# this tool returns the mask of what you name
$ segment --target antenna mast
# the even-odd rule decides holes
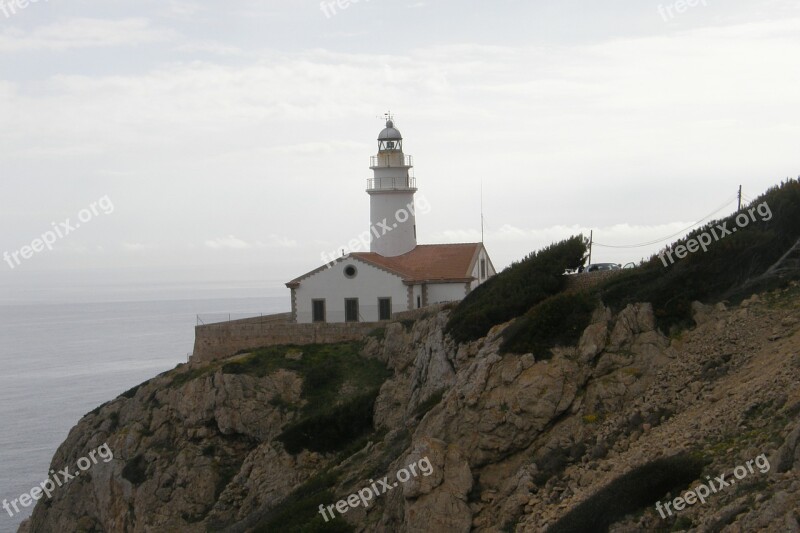
[[[481,242],[483,245],[484,241],[484,218],[483,205],[482,184],[482,180],[481,178],[480,187],[480,200],[481,222]]]

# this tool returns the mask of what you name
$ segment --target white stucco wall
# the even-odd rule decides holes
[[[462,300],[465,296],[466,292],[466,283],[462,282],[456,283],[427,284],[427,304],[432,305],[437,303]]]
[[[392,297],[392,313],[407,310],[407,288],[399,277],[355,259],[338,260],[332,267],[302,280],[296,290],[297,322],[308,323],[312,321],[312,299],[326,299],[326,322],[345,322],[344,303],[345,298],[359,298],[360,321],[378,321],[378,297]],[[353,265],[357,270],[357,275],[351,279],[344,276],[344,268],[348,265]]]
[[[476,279],[471,284],[470,290],[474,290],[479,285],[496,274],[495,270],[487,254],[485,249],[481,248],[480,254],[475,264],[471,275]],[[483,258],[486,262],[486,277],[481,280],[480,273],[480,265]]]

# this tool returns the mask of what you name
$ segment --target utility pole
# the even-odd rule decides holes
[[[590,234],[589,251],[588,263],[587,266],[592,264],[591,263],[592,252],[593,234],[593,230],[590,230]]]
[[[742,187],[740,184],[738,192],[738,205],[737,212],[741,210],[742,194]]]

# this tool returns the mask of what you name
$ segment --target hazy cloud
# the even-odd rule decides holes
[[[61,51],[78,48],[88,48],[128,46],[157,43],[172,40],[178,36],[173,30],[152,27],[148,20],[141,18],[133,18],[112,20],[91,18],[71,18],[38,27],[29,31],[12,28],[5,29],[0,35],[0,52],[16,52],[30,50],[40,50]]]

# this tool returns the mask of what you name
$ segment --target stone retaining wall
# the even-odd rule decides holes
[[[343,342],[361,339],[368,333],[381,325],[381,323],[332,323],[300,324],[292,323],[287,320],[276,319],[272,317],[261,317],[197,326],[195,330],[195,341],[191,362],[204,362],[229,357],[241,351],[272,345],[287,344],[305,345],[306,344]]]

